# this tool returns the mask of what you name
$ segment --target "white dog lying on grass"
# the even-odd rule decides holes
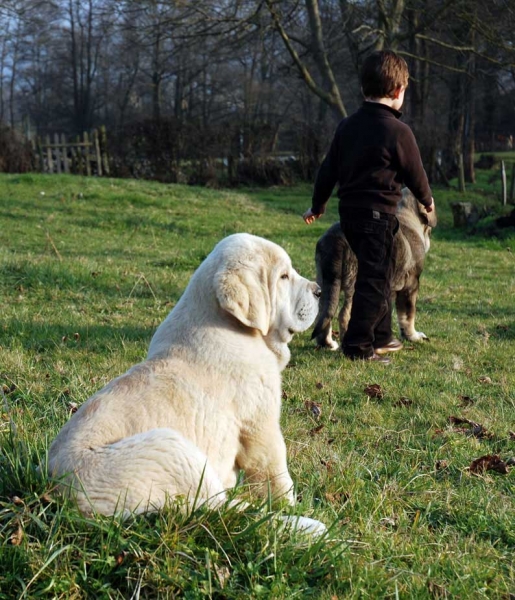
[[[181,498],[190,509],[194,502],[217,506],[226,502],[226,491],[236,485],[240,469],[265,495],[270,488],[272,495],[294,504],[293,483],[288,471],[285,445],[279,423],[281,403],[281,372],[289,361],[290,353],[287,345],[295,332],[305,331],[316,317],[320,292],[318,285],[303,278],[293,269],[287,253],[273,242],[247,234],[235,234],[221,241],[196,271],[180,300],[153,336],[146,360],[112,381],[80,407],[59,433],[49,451],[49,470],[76,499],[82,513],[127,514],[156,510],[164,506],[168,498]],[[318,534],[326,531],[323,524],[307,517],[283,517],[284,522],[293,528]]]

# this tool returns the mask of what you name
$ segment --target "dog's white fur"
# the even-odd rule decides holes
[[[269,485],[274,497],[284,496],[290,504],[294,502],[293,485],[287,466],[285,445],[279,424],[281,401],[281,373],[290,358],[288,346],[293,334],[308,329],[317,314],[319,290],[317,284],[304,279],[293,269],[287,253],[273,242],[247,234],[235,234],[221,241],[196,271],[180,300],[152,337],[146,360],[112,381],[83,405],[62,428],[49,450],[49,469],[76,498],[83,513],[139,513],[161,508],[169,498],[182,497],[188,507],[195,501],[218,505],[226,500],[226,490],[235,486],[240,469],[266,493]],[[316,531],[324,526],[314,521]]]

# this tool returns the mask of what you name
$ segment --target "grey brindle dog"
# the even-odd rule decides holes
[[[424,333],[415,330],[416,303],[419,287],[419,281],[423,268],[426,255],[430,247],[430,233],[437,223],[436,211],[427,212],[408,189],[404,187],[403,196],[396,215],[399,221],[399,230],[395,238],[393,251],[394,269],[392,287],[401,337],[414,342],[428,339]],[[357,267],[357,261],[340,227],[340,223],[334,223],[319,240],[316,247],[317,282],[322,290],[318,315],[312,335],[318,345],[335,350],[340,346],[350,318]],[[332,337],[332,321],[338,309],[341,291],[343,298],[343,303],[338,316],[340,345]]]

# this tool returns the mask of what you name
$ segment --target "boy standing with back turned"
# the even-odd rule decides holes
[[[343,339],[343,353],[350,358],[390,363],[386,353],[402,349],[402,343],[393,337],[391,326],[392,316],[391,289],[393,240],[399,226],[395,213],[402,196],[401,189],[405,184],[428,212],[433,211],[433,198],[415,138],[410,128],[399,120],[409,77],[406,61],[392,51],[381,51],[370,54],[364,62],[361,73],[362,90],[365,100],[361,108],[351,116],[342,120],[337,129],[329,151],[317,174],[311,208],[302,215],[308,225],[321,216],[337,182],[341,228],[359,263],[349,325]]]

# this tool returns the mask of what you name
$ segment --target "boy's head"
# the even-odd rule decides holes
[[[408,87],[409,73],[407,64],[405,60],[391,50],[373,52],[364,61],[361,71],[361,82],[363,94],[366,98],[395,98],[399,89]]]

